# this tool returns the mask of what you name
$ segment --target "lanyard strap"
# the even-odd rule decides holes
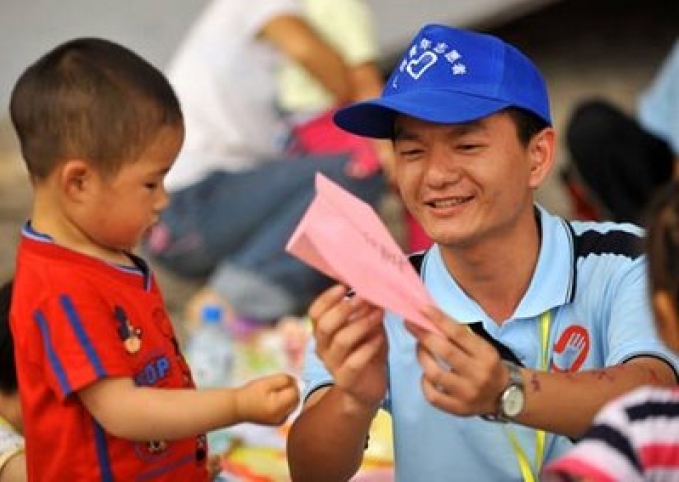
[[[546,434],[544,430],[535,430],[535,472],[533,472],[530,461],[520,444],[517,437],[510,427],[505,425],[503,428],[507,436],[516,455],[519,466],[524,482],[537,482],[537,475],[541,470],[544,457],[546,438]],[[552,319],[552,312],[550,310],[540,315],[541,354],[540,363],[542,371],[548,371],[549,332]]]

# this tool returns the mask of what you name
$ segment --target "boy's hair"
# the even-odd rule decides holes
[[[23,156],[30,174],[34,179],[45,179],[60,162],[69,158],[79,158],[91,163],[104,174],[114,174],[123,164],[136,161],[163,126],[183,127],[183,119],[179,102],[167,79],[159,70],[130,50],[113,42],[96,38],[80,38],[63,43],[44,55],[24,71],[15,84],[10,101],[10,115],[20,141]]]
[[[650,288],[652,292],[665,291],[671,294],[676,305],[679,309],[679,183],[672,182],[657,193],[648,210],[648,219],[651,220],[648,227],[646,240],[648,257],[648,268]]]
[[[0,287],[0,393],[7,395],[12,395],[18,392],[18,386],[14,356],[14,346],[9,323],[9,315],[12,292],[12,281],[8,281]]]

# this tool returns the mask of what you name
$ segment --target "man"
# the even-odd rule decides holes
[[[314,342],[307,353],[305,406],[289,435],[288,456],[293,480],[349,480],[360,464],[371,421],[380,406],[390,411],[393,420],[396,476],[401,481],[480,480],[536,480],[543,464],[564,452],[588,425],[597,409],[615,396],[643,384],[670,386],[676,382],[677,359],[657,340],[646,295],[645,270],[640,228],[629,225],[566,222],[535,204],[534,193],[554,165],[555,143],[545,82],[535,66],[521,52],[495,37],[431,24],[421,30],[388,81],[381,97],[341,109],[335,118],[339,126],[358,135],[393,139],[396,157],[395,180],[406,205],[436,244],[421,258],[420,274],[438,307],[422,307],[423,312],[443,335],[425,332],[355,297],[346,297],[346,286],[334,286],[317,298],[308,310],[314,325]]]

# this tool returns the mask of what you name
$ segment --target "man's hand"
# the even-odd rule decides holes
[[[436,308],[431,307],[424,310],[424,314],[441,330],[445,337],[432,334],[412,324],[407,324],[408,329],[418,340],[418,359],[423,371],[422,390],[427,400],[433,405],[440,409],[453,414],[463,416],[495,414],[497,407],[497,401],[509,378],[507,368],[503,365],[496,349],[484,339],[474,333],[465,326],[452,319]]]
[[[347,288],[341,285],[336,285],[323,293],[312,304],[309,311],[316,343],[316,352],[334,378],[335,387],[341,390],[360,409],[376,409],[386,394],[387,366],[387,345],[383,322],[384,311],[355,296],[347,297]]]

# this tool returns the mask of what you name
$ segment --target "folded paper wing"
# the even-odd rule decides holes
[[[399,314],[408,320],[432,332],[440,333],[438,329],[420,313],[420,308],[434,303],[414,269],[372,207],[319,173],[316,177],[316,195],[286,246],[286,251],[329,276],[350,287],[361,297],[376,305]]]

